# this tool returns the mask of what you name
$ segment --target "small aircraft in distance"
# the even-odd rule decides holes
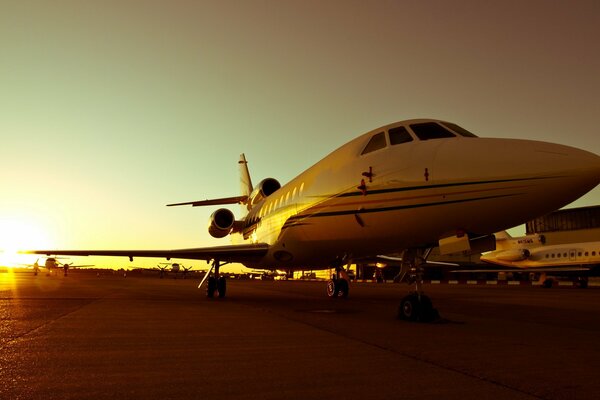
[[[552,287],[553,279],[547,276],[576,275],[578,278],[578,285],[583,288],[587,287],[588,278],[589,274],[600,274],[600,241],[595,241],[576,243],[558,243],[547,245],[545,235],[535,234],[512,238],[506,231],[496,234],[496,250],[482,255],[481,260],[501,267],[497,269],[481,270],[474,270],[469,272],[529,272],[539,274],[539,280],[543,287]]]
[[[252,270],[249,274],[252,278],[257,277],[261,280],[279,280],[286,279],[288,275],[284,272],[280,272],[276,270]]]
[[[33,268],[34,275],[38,275],[40,268],[45,268],[47,271],[46,275],[50,275],[51,273],[62,269],[64,276],[67,276],[69,268],[93,267],[95,265],[73,265],[73,262],[69,263],[61,263],[57,260],[61,259],[57,257],[49,257],[45,259],[44,265],[39,265],[39,259],[33,264],[26,264],[25,266]]]
[[[239,262],[249,268],[295,270],[335,268],[336,274],[327,285],[327,294],[332,297],[347,296],[349,285],[344,265],[380,255],[402,253],[402,268],[414,274],[415,290],[401,299],[398,317],[409,320],[427,321],[436,318],[437,312],[422,289],[421,270],[432,248],[439,246],[441,254],[463,251],[483,252],[495,249],[494,233],[512,227],[565,206],[595,187],[600,181],[600,157],[590,152],[563,145],[532,140],[481,138],[453,123],[430,119],[402,121],[374,129],[348,142],[282,186],[276,179],[266,178],[253,187],[244,153],[240,156],[241,194],[237,196],[172,204],[167,206],[209,206],[229,204],[241,204],[242,214],[238,219],[229,208],[219,208],[209,217],[208,232],[215,238],[230,237],[233,244],[213,247],[161,250],[31,250],[25,253],[53,255],[90,255],[167,258],[212,260],[211,267],[200,284],[208,283],[207,296],[226,296],[226,280],[219,272],[221,265]]]
[[[157,264],[157,268],[159,272],[159,277],[162,279],[166,274],[170,272],[174,274],[174,279],[177,279],[177,274],[181,272],[183,280],[185,279],[188,273],[193,270],[193,266],[186,267],[182,264],[178,263],[172,263],[161,263]]]

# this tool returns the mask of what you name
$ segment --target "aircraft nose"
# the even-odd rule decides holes
[[[557,173],[561,173],[566,175],[581,176],[585,176],[594,186],[600,182],[600,156],[585,150],[580,149],[568,146],[553,144],[546,144],[534,150],[548,167],[554,169]]]
[[[600,183],[600,156],[588,151],[568,146],[555,144],[538,142],[533,146],[532,159],[540,170],[544,169],[563,183],[562,191],[569,191],[573,194],[578,193],[580,196],[592,189]]]

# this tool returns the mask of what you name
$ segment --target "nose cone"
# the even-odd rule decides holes
[[[600,183],[600,156],[590,152],[569,146],[555,144],[542,142],[532,142],[531,147],[531,157],[527,164],[531,169],[536,170],[549,177],[554,177],[571,182],[572,189],[576,192],[579,192],[579,197],[595,187]]]
[[[488,159],[498,161],[504,158],[504,178],[522,182],[522,201],[535,205],[539,215],[554,211],[571,203],[595,187],[600,183],[600,157],[594,153],[568,146],[544,142],[506,139],[494,144],[498,149],[488,155]]]

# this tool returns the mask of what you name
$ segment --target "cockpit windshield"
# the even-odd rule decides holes
[[[434,122],[426,122],[422,123],[411,124],[410,127],[416,135],[420,140],[427,140],[445,138],[451,138],[455,137],[455,134],[438,124]]]
[[[465,137],[477,138],[477,136],[476,135],[457,125],[449,122],[439,122],[443,125],[457,133],[462,136]]]
[[[363,155],[372,152],[386,147],[386,141],[384,132],[379,132],[372,137],[364,149],[361,154]]]

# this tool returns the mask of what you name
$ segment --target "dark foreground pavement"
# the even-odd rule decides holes
[[[544,289],[533,287],[430,286],[426,288],[443,318],[435,324],[419,324],[395,320],[399,298],[409,289],[404,285],[352,284],[350,299],[326,299],[324,282],[289,282],[229,281],[227,299],[206,299],[192,280],[100,276],[74,272],[68,278],[18,273],[0,273],[0,399],[315,399],[338,398],[365,399],[418,398],[465,399],[596,399],[600,394],[600,289]]]

